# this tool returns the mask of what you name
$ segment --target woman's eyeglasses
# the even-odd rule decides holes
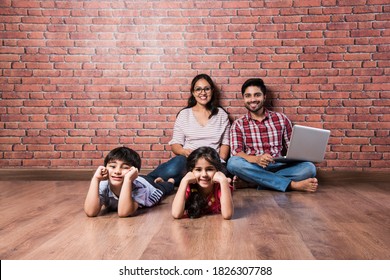
[[[198,94],[202,93],[203,90],[205,93],[209,93],[211,92],[211,88],[210,87],[200,88],[202,87],[198,87],[194,89],[194,92]]]

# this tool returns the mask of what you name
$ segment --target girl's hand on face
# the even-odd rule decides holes
[[[134,181],[138,176],[138,169],[135,167],[133,165],[125,175],[125,180],[127,180]]]
[[[183,177],[185,178],[181,179],[187,181],[188,184],[192,184],[197,183],[197,182],[196,178],[193,172],[189,172]]]
[[[108,178],[108,172],[107,168],[103,166],[99,166],[95,172],[94,176],[93,177],[99,180],[107,180]]]
[[[228,180],[224,173],[220,172],[222,171],[217,171],[214,175],[212,179],[214,183],[215,182],[218,182],[216,183],[222,184],[223,182],[227,182],[228,184]]]

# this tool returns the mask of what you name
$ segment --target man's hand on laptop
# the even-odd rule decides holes
[[[270,154],[266,153],[264,154],[263,154],[259,156],[258,155],[257,161],[256,163],[261,166],[261,167],[266,168],[269,164],[274,162],[273,158]]]

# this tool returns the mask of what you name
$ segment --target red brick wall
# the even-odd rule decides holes
[[[323,127],[332,130],[326,161],[318,166],[324,169],[390,170],[389,140],[390,120],[390,0],[309,0],[241,1],[124,1],[117,0],[95,1],[66,1],[0,0],[0,115],[0,167],[90,168],[100,164],[107,151],[119,145],[128,145],[142,154],[144,168],[151,168],[170,157],[169,142],[176,113],[186,104],[190,82],[197,73],[209,73],[221,89],[222,103],[235,119],[244,113],[240,91],[241,84],[249,77],[262,77],[270,89],[275,110],[285,112],[294,123]]]

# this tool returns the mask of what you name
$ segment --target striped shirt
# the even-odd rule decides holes
[[[203,146],[208,146],[213,148],[219,152],[221,144],[229,145],[229,133],[230,125],[227,113],[223,109],[219,108],[218,113],[210,118],[205,126],[200,125],[194,115],[192,108],[187,108],[180,111],[177,117],[174,127],[172,140],[169,143],[169,145],[176,144],[182,145],[184,149],[194,150]]]
[[[265,112],[265,117],[261,122],[252,118],[250,112],[233,122],[230,132],[231,144],[231,152],[234,156],[241,152],[243,152],[249,155],[260,155],[267,153],[274,157],[281,156],[284,143],[287,149],[289,144],[292,131],[292,125],[290,120],[283,114],[278,112],[270,111],[266,109]]]
[[[138,176],[133,182],[132,187],[132,196],[133,200],[137,202],[140,207],[151,207],[159,203],[164,193],[161,190],[157,189],[142,177]],[[108,179],[100,182],[99,187],[99,193],[100,205],[103,205],[110,210],[117,210],[118,206],[118,202],[119,198],[113,193],[110,187]]]

